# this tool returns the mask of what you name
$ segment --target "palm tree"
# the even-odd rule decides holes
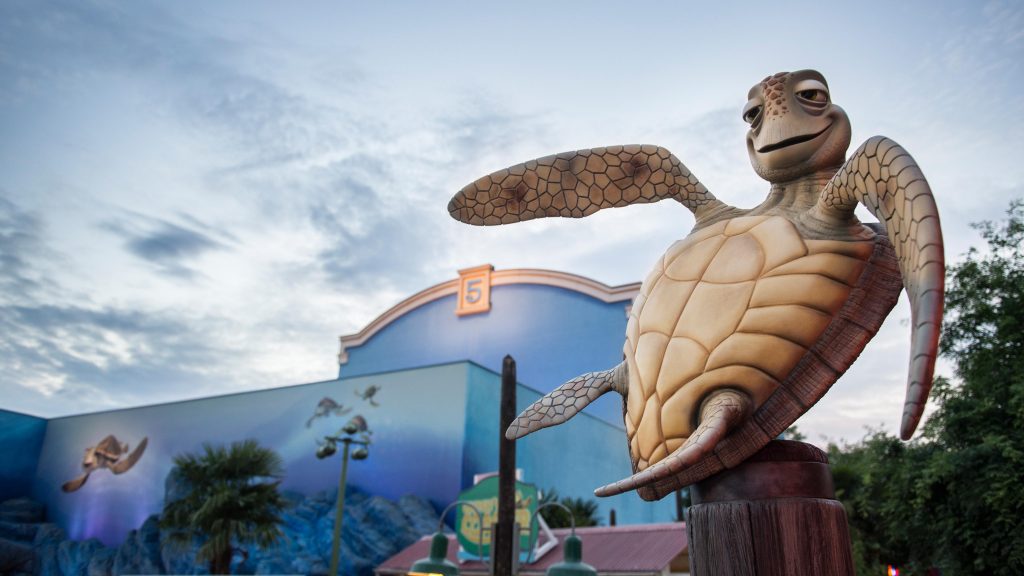
[[[539,506],[551,502],[558,502],[566,506],[571,511],[576,527],[596,526],[601,523],[597,514],[598,506],[597,501],[581,498],[564,497],[560,498],[556,489],[552,488],[543,493]],[[571,521],[567,513],[561,508],[552,506],[542,509],[540,514],[550,528],[565,528],[571,526]]]
[[[281,513],[285,503],[278,490],[283,471],[281,459],[274,451],[260,446],[254,439],[230,444],[229,448],[204,444],[201,454],[180,454],[174,458],[174,463],[190,491],[182,498],[165,504],[160,526],[169,529],[172,542],[188,545],[197,537],[203,542],[195,560],[209,562],[210,574],[229,574],[233,555],[237,547],[254,544],[263,549],[273,544],[282,534],[278,526],[281,522]]]

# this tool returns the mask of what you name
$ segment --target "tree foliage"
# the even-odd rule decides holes
[[[553,488],[544,492],[540,501],[539,506],[552,502],[557,502],[565,506],[571,511],[576,527],[595,526],[599,525],[600,521],[597,515],[598,503],[591,499],[565,497],[559,498],[557,491]],[[571,526],[571,519],[564,509],[556,506],[550,506],[541,510],[540,514],[550,528],[567,528]]]
[[[272,545],[280,536],[281,513],[285,503],[278,490],[283,471],[281,459],[274,451],[260,446],[254,439],[233,443],[228,447],[203,444],[202,454],[181,454],[174,458],[178,473],[190,490],[184,497],[165,504],[160,526],[169,530],[173,542],[188,545],[198,538],[202,543],[197,554],[197,561],[207,561],[212,574],[228,574],[235,550],[242,546],[254,544],[262,548]]]
[[[896,564],[905,570],[900,573],[923,574],[935,567],[944,575],[1024,575],[1024,459],[1024,202],[1012,202],[1005,222],[984,222],[976,225],[987,245],[985,249],[971,249],[961,262],[949,268],[941,352],[955,364],[955,380],[937,379],[930,399],[935,408],[918,439],[906,445],[885,432],[873,432],[859,444],[830,449],[837,494],[848,508],[859,574],[879,574],[884,564]]]

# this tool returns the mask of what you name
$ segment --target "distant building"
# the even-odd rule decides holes
[[[690,570],[686,529],[683,523],[577,528],[576,533],[582,541],[583,561],[596,569],[599,575],[620,576],[687,576]],[[430,551],[430,539],[425,537],[384,562],[375,569],[376,576],[398,576],[407,574],[413,563],[428,556]],[[564,557],[563,540],[570,533],[570,529],[555,529],[554,533],[558,541],[557,546],[535,562],[520,565],[519,576],[543,576],[551,565],[562,562]],[[489,565],[477,561],[467,561],[459,565],[461,574],[465,576],[489,576]],[[449,538],[448,559],[457,563],[458,544],[453,535]]]
[[[475,474],[496,470],[501,359],[509,353],[518,361],[518,403],[521,410],[565,380],[584,372],[609,368],[620,362],[628,308],[640,284],[612,287],[571,274],[539,270],[493,271],[489,265],[463,271],[459,278],[423,290],[386,311],[357,334],[341,337],[339,376],[336,380],[186,401],[50,419],[0,411],[0,441],[18,448],[19,456],[0,463],[0,499],[28,495],[46,504],[50,519],[63,527],[72,539],[98,538],[106,544],[116,544],[162,507],[166,477],[177,454],[199,450],[204,442],[217,444],[252,438],[282,455],[287,473],[282,488],[308,493],[336,487],[340,459],[316,460],[317,439],[337,431],[351,416],[363,415],[373,432],[369,459],[349,465],[349,482],[371,494],[394,498],[411,492],[429,499],[440,509],[472,483]],[[523,480],[566,496],[592,498],[592,489],[631,474],[619,398],[608,395],[565,426],[539,432],[518,442],[518,468],[523,469]],[[146,451],[133,468],[120,476],[98,469],[81,489],[65,494],[60,485],[80,474],[84,451],[110,434],[133,447],[148,437]],[[620,524],[674,521],[674,502],[645,503],[632,493],[599,500],[599,515],[606,521],[613,508]]]

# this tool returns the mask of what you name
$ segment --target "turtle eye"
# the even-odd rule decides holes
[[[753,124],[754,122],[760,114],[763,107],[762,105],[758,105],[750,108],[743,113],[743,120],[749,124]]]
[[[807,78],[797,83],[793,88],[796,101],[812,110],[821,110],[827,107],[829,100],[829,93],[825,84],[817,79],[811,78]]]
[[[822,90],[816,89],[808,89],[797,92],[797,96],[801,99],[810,103],[823,104],[827,103],[828,99],[827,93]]]

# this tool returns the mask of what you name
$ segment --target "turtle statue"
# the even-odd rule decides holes
[[[323,397],[318,403],[312,416],[306,421],[306,427],[310,428],[314,420],[320,418],[324,418],[330,415],[341,416],[351,412],[352,408],[343,405],[338,403],[333,399],[329,397]]]
[[[134,450],[129,453],[129,445],[118,441],[114,435],[108,435],[93,447],[86,448],[83,460],[81,464],[84,474],[63,484],[61,489],[65,492],[74,492],[81,488],[86,482],[91,473],[99,469],[108,468],[115,474],[123,474],[132,468],[140,459],[148,444],[148,437],[144,437]]]
[[[372,406],[377,407],[380,405],[374,400],[374,396],[380,391],[380,386],[375,385],[371,385],[363,391],[356,390],[355,395],[365,401],[369,402]]]
[[[473,225],[506,224],[544,217],[584,217],[604,208],[674,199],[694,213],[696,223],[688,235],[670,246],[643,282],[628,317],[622,363],[608,370],[581,375],[557,388],[524,411],[505,432],[511,440],[567,420],[599,396],[612,390],[622,395],[625,426],[634,475],[594,491],[600,497],[636,489],[643,499],[654,500],[744,461],[776,437],[823,396],[863,350],[906,287],[912,308],[911,353],[901,438],[910,439],[919,421],[931,386],[943,307],[944,257],[939,218],[930,187],[912,157],[899,145],[886,137],[871,137],[846,160],[852,130],[846,113],[833,102],[825,78],[814,70],[771,75],[752,87],[741,116],[749,126],[745,141],[754,171],[772,185],[765,201],[748,210],[721,203],[670,151],[655,145],[610,146],[547,156],[495,172],[462,188],[447,206],[452,217]],[[881,222],[863,225],[853,213],[860,202]]]

